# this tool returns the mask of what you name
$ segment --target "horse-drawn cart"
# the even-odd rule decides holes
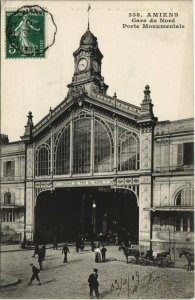
[[[172,267],[174,266],[174,262],[171,259],[170,252],[162,252],[157,254],[155,258],[155,256],[153,256],[153,252],[152,250],[148,250],[145,255],[141,256],[139,259],[139,264],[144,265],[151,265],[159,267]]]
[[[153,255],[153,251],[151,250],[146,251],[146,253],[140,253],[139,250],[125,247],[121,247],[126,257],[127,264],[129,261],[131,262],[142,265],[147,266],[167,267],[174,267],[174,263],[175,264],[171,259],[170,252],[164,252],[158,253],[156,257],[154,256]]]

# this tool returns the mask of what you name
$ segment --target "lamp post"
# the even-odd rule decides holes
[[[95,200],[93,200],[92,209],[92,218],[93,232],[95,235],[96,231],[96,217],[95,213],[96,205]]]

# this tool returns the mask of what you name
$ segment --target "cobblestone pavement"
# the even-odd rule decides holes
[[[167,268],[163,269],[150,266],[149,267],[126,263],[123,253],[115,246],[107,246],[107,261],[104,263],[94,263],[94,253],[87,249],[81,253],[75,253],[75,248],[71,246],[67,264],[63,264],[63,257],[60,250],[47,249],[46,259],[43,263],[44,270],[39,273],[42,284],[40,287],[35,280],[31,286],[27,285],[31,276],[31,268],[29,265],[32,261],[38,267],[37,258],[32,258],[33,251],[26,251],[1,253],[1,270],[7,274],[14,275],[22,280],[17,286],[1,288],[1,298],[74,298],[85,299],[89,298],[88,276],[92,272],[94,267],[99,268],[99,280],[100,284],[99,288],[100,294],[100,298],[138,298],[136,299],[145,298],[164,298],[168,299],[173,298],[193,298],[193,294],[194,288],[193,284],[194,272],[187,272],[184,268],[180,269]]]

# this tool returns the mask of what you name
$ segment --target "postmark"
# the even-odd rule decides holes
[[[6,58],[44,58],[46,55],[46,51],[55,43],[55,39],[57,31],[57,27],[54,21],[52,14],[45,9],[37,5],[26,5],[14,11],[6,11]]]

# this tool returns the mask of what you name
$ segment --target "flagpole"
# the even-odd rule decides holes
[[[88,31],[90,27],[89,24],[90,24],[89,21],[89,12],[91,8],[91,6],[92,5],[88,4],[88,10],[87,8],[88,16]]]

